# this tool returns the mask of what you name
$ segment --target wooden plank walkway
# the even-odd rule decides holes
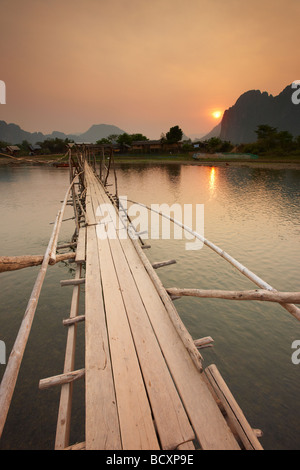
[[[113,219],[105,222],[111,236],[103,239],[96,235],[103,218],[103,205],[112,203],[89,165],[85,162],[86,206],[87,223],[86,240],[86,368],[85,372],[86,388],[86,449],[192,449],[196,440],[202,449],[236,449],[240,448],[200,372],[193,361],[175,327],[163,302],[130,238],[120,237],[120,230],[116,230]]]

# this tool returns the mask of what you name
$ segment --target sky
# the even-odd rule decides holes
[[[152,139],[157,139],[175,125],[179,125],[186,135],[205,135],[221,120],[212,116],[212,111],[223,111],[233,105],[241,94],[252,89],[267,91],[275,96],[295,80],[300,79],[299,62],[299,28],[300,0],[62,0],[0,0],[0,79],[6,83],[6,104],[0,104],[0,120],[17,124],[27,131],[49,133],[55,130],[67,133],[85,132],[93,124],[112,124],[129,133],[141,133]]]

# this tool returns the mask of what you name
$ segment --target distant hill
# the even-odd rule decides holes
[[[266,91],[262,92],[258,90],[250,90],[240,96],[234,105],[225,111],[221,124],[220,139],[230,141],[234,144],[255,142],[257,138],[255,131],[258,125],[266,124],[276,128],[280,131],[288,131],[295,137],[300,135],[300,105],[293,104],[292,99],[292,95],[295,90],[289,85],[277,96],[269,95]]]
[[[202,137],[199,140],[203,141],[208,140],[213,137],[220,137],[221,129],[221,122],[216,126],[207,134]]]
[[[83,133],[73,137],[74,142],[87,142],[94,143],[102,138],[106,138],[110,135],[115,134],[119,135],[124,133],[126,131],[124,131],[117,127],[112,125],[102,124],[98,124],[100,125],[94,125],[87,131]]]
[[[45,140],[46,137],[40,132],[31,133],[23,130],[18,125],[14,124],[8,124],[4,121],[0,121],[0,141],[7,142],[11,144],[18,144],[27,139],[29,143],[34,144],[38,141]]]
[[[40,132],[35,132],[31,133],[23,130],[17,125],[12,123],[8,124],[4,121],[0,121],[0,140],[12,144],[20,144],[23,140],[27,140],[29,143],[34,144],[38,142],[41,142],[49,138],[57,138],[64,139],[68,138],[77,142],[85,142],[94,143],[98,140],[105,138],[112,134],[122,134],[126,132],[113,125],[101,124],[91,126],[86,132],[79,134],[66,134],[62,132],[56,131],[46,135]]]

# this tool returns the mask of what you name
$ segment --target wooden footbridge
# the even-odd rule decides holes
[[[61,387],[61,391],[54,449],[163,450],[214,450],[263,449],[258,440],[259,431],[250,426],[215,365],[203,369],[203,359],[197,347],[205,345],[211,338],[193,340],[180,319],[171,296],[164,287],[145,254],[143,242],[132,236],[132,224],[126,213],[119,211],[116,176],[114,197],[108,192],[107,177],[113,166],[113,155],[107,160],[103,152],[98,175],[94,156],[89,146],[77,146],[75,155],[73,150],[69,152],[70,174],[70,186],[57,217],[53,232],[17,338],[9,359],[0,390],[0,430],[2,434],[43,281],[48,266],[58,261],[57,257],[59,232],[66,205],[71,201],[74,208],[76,228],[71,245],[77,246],[73,257],[76,264],[75,278],[68,281],[61,281],[61,285],[69,285],[73,290],[69,319],[63,320],[68,329],[64,368],[58,375],[40,381],[40,390],[55,385]],[[80,443],[69,442],[72,404],[72,391],[78,379],[85,380],[85,441]],[[85,335],[85,369],[74,370],[77,325],[84,321]],[[123,224],[121,228],[116,226],[114,216],[105,222],[109,237],[100,237],[98,231],[104,219],[103,207],[109,206],[118,213]],[[85,315],[78,315],[79,292],[85,283]]]

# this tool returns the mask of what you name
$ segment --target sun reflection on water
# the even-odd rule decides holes
[[[210,191],[213,193],[215,189],[216,177],[216,171],[215,167],[212,167],[210,171],[209,186]]]

